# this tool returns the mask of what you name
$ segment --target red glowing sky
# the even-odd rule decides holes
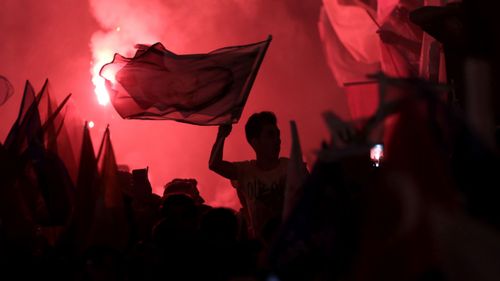
[[[122,120],[110,105],[103,107],[98,104],[92,81],[92,64],[102,62],[102,54],[109,56],[116,52],[126,55],[136,43],[150,44],[159,41],[172,51],[179,54],[207,52],[225,46],[245,44],[265,40],[270,33],[273,39],[256,80],[240,122],[233,127],[233,132],[226,142],[225,159],[235,161],[254,157],[244,137],[244,123],[251,113],[263,110],[272,110],[277,114],[282,133],[282,155],[287,157],[290,147],[289,120],[296,120],[305,159],[309,165],[313,164],[315,151],[323,139],[327,138],[327,131],[320,115],[324,110],[332,110],[346,118],[348,114],[344,94],[336,84],[326,64],[317,29],[317,22],[321,0],[300,1],[238,0],[213,1],[209,0],[146,0],[140,1],[122,0],[57,0],[49,1],[27,0],[2,0],[0,4],[0,62],[0,74],[8,78],[15,88],[15,95],[0,108],[0,140],[4,139],[17,114],[25,80],[29,79],[36,89],[40,89],[46,77],[51,81],[51,92],[60,101],[69,93],[73,93],[72,100],[73,115],[83,120],[91,120],[96,124],[91,133],[96,148],[107,124],[110,124],[111,136],[119,164],[126,164],[132,169],[150,166],[150,180],[156,193],[161,193],[163,184],[177,177],[197,178],[203,196],[210,204],[234,207],[238,206],[236,195],[228,181],[209,171],[207,166],[210,150],[216,135],[217,127],[202,127],[167,121],[148,121]]]

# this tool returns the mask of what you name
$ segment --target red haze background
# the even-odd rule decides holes
[[[84,120],[94,121],[95,125],[91,130],[94,146],[98,146],[108,123],[110,127],[112,140],[118,163],[128,165],[130,169],[150,167],[149,177],[155,192],[161,194],[163,185],[174,178],[197,178],[202,195],[209,204],[237,208],[239,204],[235,193],[228,181],[208,170],[209,153],[217,132],[217,127],[202,127],[167,121],[151,121],[121,120],[111,105],[99,106],[94,90],[92,69],[101,64],[115,52],[130,56],[136,43],[150,44],[160,41],[170,50],[179,54],[208,52],[221,47],[251,43],[263,40],[271,33],[273,39],[256,80],[240,122],[234,126],[225,148],[225,159],[235,161],[254,157],[244,137],[244,124],[253,111],[270,110],[277,114],[282,133],[282,156],[288,156],[290,148],[289,120],[296,120],[305,159],[310,166],[315,160],[314,152],[328,135],[320,114],[326,110],[332,110],[344,118],[349,116],[344,92],[338,87],[326,64],[317,28],[321,0],[300,1],[296,0],[279,1],[259,0],[149,0],[138,1],[124,0],[1,0],[0,5],[0,74],[10,79],[16,93],[0,109],[0,140],[4,140],[17,115],[25,81],[30,80],[38,91],[46,78],[50,80],[52,93],[59,102],[69,93],[73,94],[71,100],[71,125],[81,131]],[[77,139],[72,144],[78,151],[81,140]]]

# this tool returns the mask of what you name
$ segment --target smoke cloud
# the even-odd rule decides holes
[[[76,0],[39,1],[35,0],[2,0],[0,7],[0,33],[4,37],[0,46],[0,74],[8,78],[15,87],[15,94],[0,109],[0,139],[4,139],[17,113],[24,81],[29,78],[39,90],[45,78],[49,78],[59,101],[69,92],[73,93],[75,108],[82,119],[94,121],[92,136],[96,147],[108,123],[118,162],[132,169],[150,166],[150,179],[156,192],[161,194],[163,185],[174,178],[197,178],[202,195],[209,204],[237,208],[239,204],[235,193],[228,181],[208,170],[209,153],[217,132],[217,127],[200,127],[168,121],[121,120],[110,104],[101,107],[96,96],[96,74],[102,64],[110,61],[114,53],[132,56],[135,44],[150,44],[161,42],[168,49],[178,54],[203,53],[226,46],[246,44],[263,40],[272,35],[273,39],[256,80],[239,124],[233,125],[233,131],[227,140],[224,157],[231,161],[253,158],[253,154],[244,137],[244,123],[253,112],[264,110],[275,111],[282,134],[282,156],[288,156],[290,149],[290,137],[289,120],[296,120],[305,158],[310,166],[315,159],[314,152],[328,135],[320,113],[330,109],[342,116],[347,117],[347,106],[342,90],[338,88],[327,66],[319,38],[317,24],[321,0],[302,1],[296,0],[279,1],[257,0],[147,0],[140,1],[122,0],[91,0],[87,2]]]

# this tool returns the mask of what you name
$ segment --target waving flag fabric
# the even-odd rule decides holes
[[[19,155],[21,149],[22,143],[27,143],[27,139],[33,137],[37,129],[41,126],[39,118],[38,109],[36,102],[35,90],[29,81],[26,81],[18,116],[11,128],[4,142],[5,148]]]
[[[8,79],[1,75],[0,76],[0,106],[4,104],[14,93],[14,90],[12,85]]]
[[[127,58],[115,53],[113,61],[103,66],[100,75],[106,79],[107,86],[113,106],[124,119],[172,120],[199,125],[215,125],[238,122],[252,86],[271,39],[270,36],[267,40],[249,45],[226,47],[204,54],[198,54],[178,55],[168,50],[160,43],[149,46],[139,45],[134,58]]]

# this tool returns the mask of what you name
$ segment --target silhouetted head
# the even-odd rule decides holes
[[[172,218],[170,217],[178,218],[196,216],[197,209],[196,208],[195,202],[192,197],[186,194],[182,193],[174,193],[166,196],[163,200],[161,207],[161,213],[163,217],[167,217]]]
[[[177,241],[184,241],[191,240],[198,227],[198,215],[197,208],[193,199],[188,195],[180,193],[176,193],[167,196],[164,200],[161,206],[161,214],[162,218],[153,228],[152,236],[154,241],[160,245],[167,246],[171,243]],[[169,245],[175,247],[181,245]]]
[[[120,187],[123,193],[129,196],[133,196],[133,184],[132,175],[129,171],[118,170],[117,172],[117,176],[118,184]]]
[[[163,196],[165,199],[168,195],[175,194],[179,194],[179,193],[187,195],[193,199],[197,205],[204,203],[205,201],[201,196],[197,187],[197,179],[184,179],[176,178],[166,184],[165,183]]]
[[[263,111],[258,113],[254,113],[248,120],[245,127],[246,138],[258,156],[263,156],[273,158],[277,158],[279,157],[281,141],[280,136],[280,131],[277,125],[277,120],[275,115],[273,112]]]
[[[200,228],[203,235],[207,238],[211,240],[224,241],[229,241],[236,240],[238,232],[238,220],[234,210],[228,208],[218,207],[210,210],[204,215],[201,221]]]

